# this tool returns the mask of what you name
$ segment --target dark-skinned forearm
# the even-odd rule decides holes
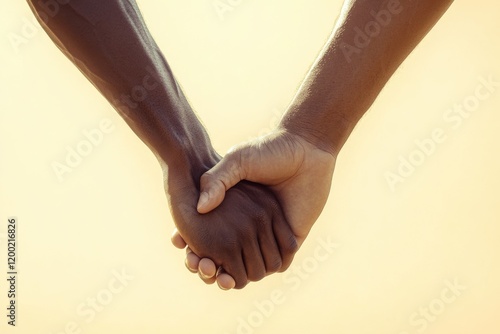
[[[387,0],[381,1],[359,0],[346,0],[332,35],[305,79],[282,120],[280,126],[303,137],[320,148],[337,154],[358,121],[369,108],[393,73],[440,18],[451,4],[453,0]],[[376,19],[378,12],[381,17]]]
[[[150,148],[164,165],[170,169],[185,170],[193,169],[193,177],[197,182],[199,175],[209,166],[202,166],[200,171],[198,165],[212,160],[213,154],[209,139],[203,127],[190,107],[167,62],[146,27],[135,1],[117,0],[70,0],[68,4],[60,5],[56,15],[45,22],[42,18],[47,17],[38,1],[28,1],[33,11],[46,31],[55,43],[94,85],[121,115],[133,130]]]

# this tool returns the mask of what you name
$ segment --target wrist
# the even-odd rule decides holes
[[[200,176],[215,165],[221,158],[213,148],[208,137],[204,136],[189,134],[189,136],[178,138],[174,142],[164,146],[164,148],[157,152],[156,155],[163,172],[165,182],[168,182],[168,187],[169,191],[176,189],[183,188],[187,186],[198,189]]]
[[[307,101],[299,104],[292,104],[287,111],[279,124],[278,128],[292,134],[300,137],[314,146],[335,156],[336,157],[356,125],[356,121],[349,119],[344,112],[340,112],[344,108],[338,107],[333,107],[326,103],[318,107],[319,103],[312,104]]]
[[[152,98],[136,113],[136,119],[129,122],[131,127],[155,155],[164,173],[169,179],[173,177],[184,180],[189,179],[197,185],[202,174],[213,166],[220,158],[212,146],[210,139],[206,131],[187,101],[182,95],[165,99],[160,109]]]

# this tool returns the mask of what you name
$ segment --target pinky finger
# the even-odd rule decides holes
[[[179,233],[177,229],[174,229],[174,230],[171,237],[171,241],[172,243],[176,248],[183,249],[185,248],[187,244]]]

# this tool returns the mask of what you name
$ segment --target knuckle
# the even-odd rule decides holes
[[[270,273],[274,273],[281,269],[283,264],[282,260],[280,256],[275,256],[271,261],[267,269],[267,272]]]
[[[234,159],[238,162],[241,167],[241,169],[239,172],[243,174],[244,176],[248,176],[250,174],[249,172],[249,168],[255,160],[252,156],[253,155],[251,150],[247,148],[246,149],[240,148],[232,152],[233,154]]]
[[[231,274],[235,281],[235,289],[241,289],[245,287],[248,283],[249,282],[247,277],[246,274],[242,273],[239,275],[235,274]]]
[[[248,276],[248,280],[253,281],[251,282],[256,282],[264,278],[266,274],[266,272],[264,268],[260,268],[258,269],[254,269]]]
[[[233,254],[237,254],[240,246],[238,240],[236,240],[232,238],[220,238],[217,243],[213,244],[212,248],[217,255],[221,258],[226,257],[229,255]],[[228,262],[227,260],[223,262]]]
[[[286,244],[285,245],[285,252],[287,252],[289,254],[295,254],[298,250],[298,244],[296,239],[294,235],[291,235],[288,239]]]
[[[258,224],[258,226],[263,226],[268,225],[271,223],[269,214],[268,213],[268,212],[261,207],[260,207],[253,209],[253,218],[254,222]]]
[[[207,172],[203,174],[202,175],[200,178],[200,183],[203,184],[207,184],[209,183],[211,179],[211,175],[210,172]]]
[[[277,213],[281,214],[281,207],[278,201],[274,195],[273,196],[269,196],[270,198],[266,201],[268,206],[272,211],[273,213]]]
[[[284,272],[291,266],[291,262],[290,262],[286,264],[281,266],[281,267],[278,271],[279,273],[283,273]]]
[[[245,180],[248,175],[245,170],[247,170],[246,169],[245,165],[242,165],[241,159],[238,153],[238,156],[237,153],[232,153],[228,158],[228,160],[226,160],[226,178],[229,180]]]

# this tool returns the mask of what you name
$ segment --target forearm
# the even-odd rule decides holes
[[[454,0],[388,0],[380,1],[358,0],[346,0],[335,28],[327,43],[305,79],[279,126],[299,135],[319,147],[336,154],[342,146],[358,121],[372,104],[386,83],[398,67],[435,24]],[[375,18],[379,14],[379,21]]]
[[[121,115],[133,130],[150,148],[164,165],[181,170],[193,168],[193,161],[201,162],[210,160],[213,153],[208,137],[203,127],[195,115],[177,83],[167,62],[146,27],[135,1],[119,0],[71,0],[68,4],[60,5],[56,15],[44,23],[44,8],[40,7],[41,1],[27,1],[45,30],[57,45],[94,85]],[[204,170],[192,171],[196,179]]]

